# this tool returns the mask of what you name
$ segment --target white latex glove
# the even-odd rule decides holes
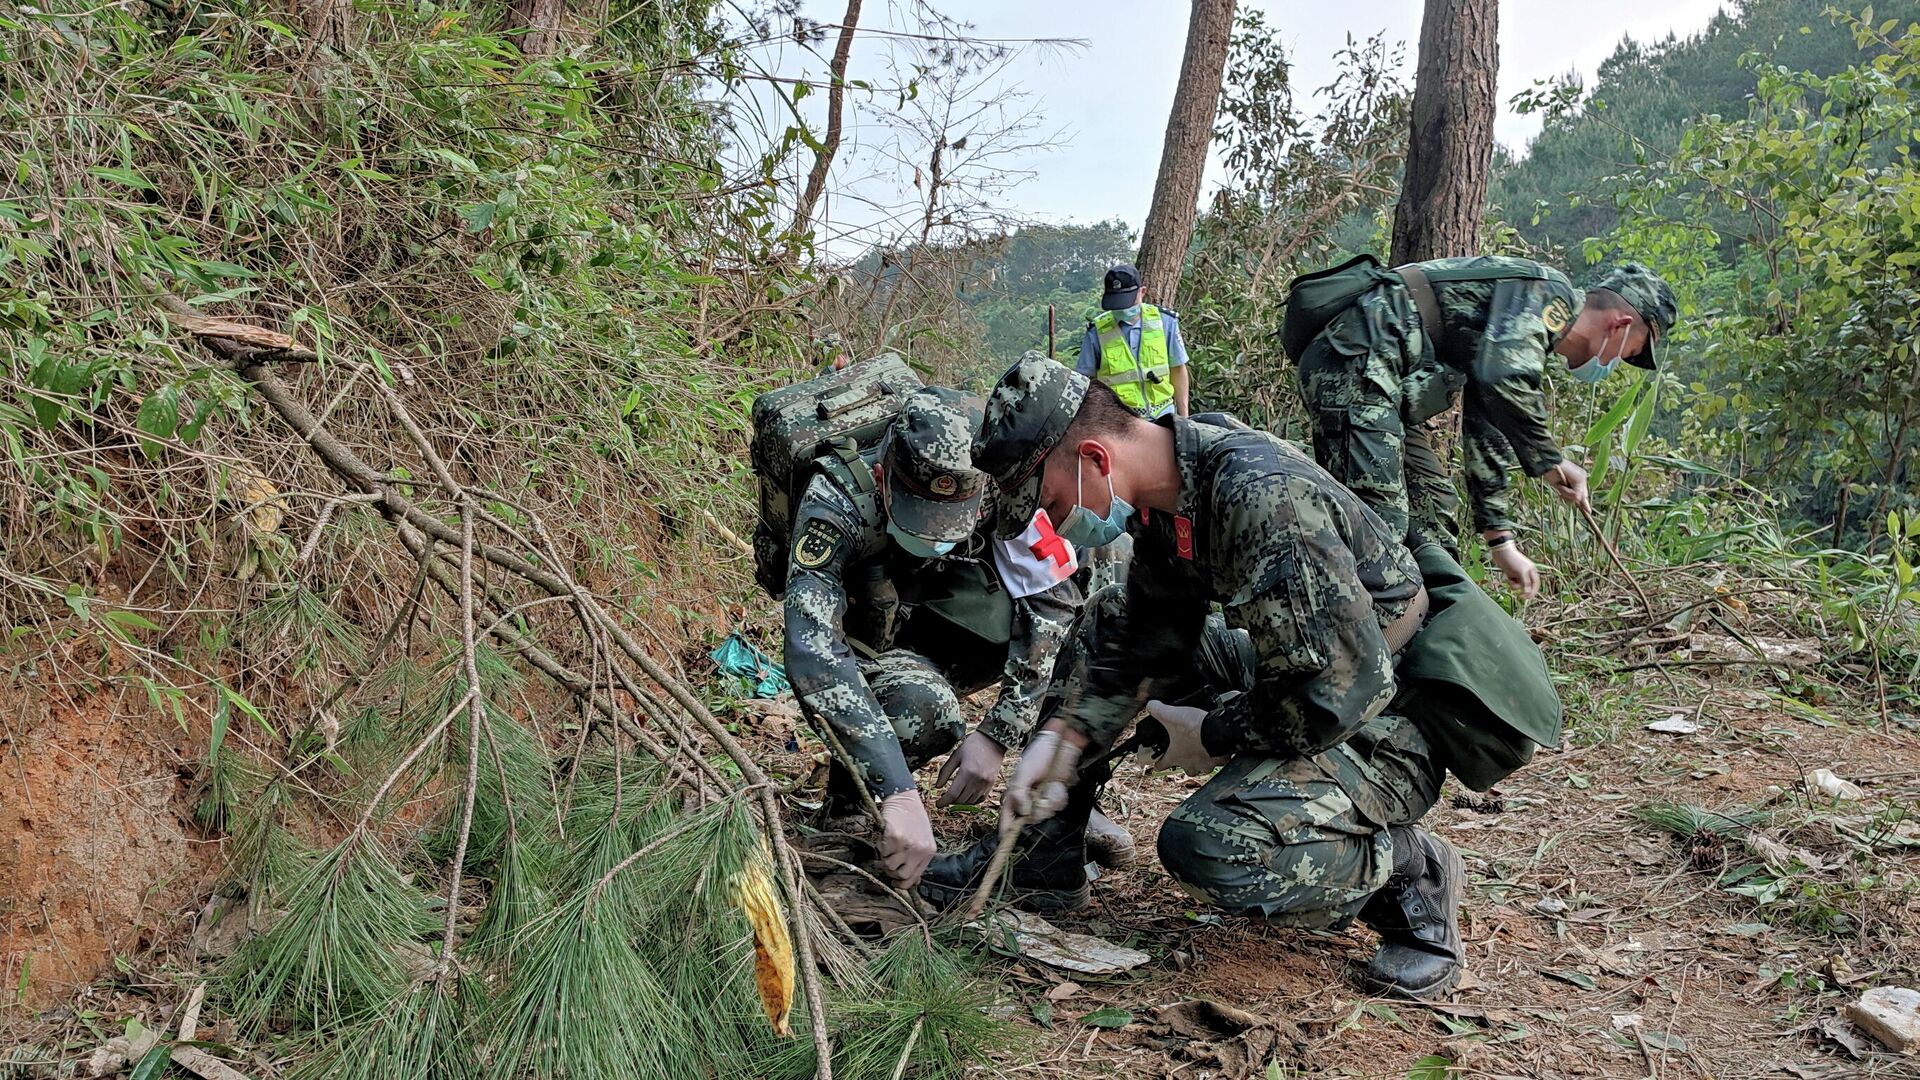
[[[1147,702],[1146,711],[1163,725],[1169,736],[1168,750],[1147,765],[1151,771],[1178,768],[1190,776],[1204,775],[1226,763],[1229,757],[1211,755],[1204,747],[1201,731],[1207,712],[1201,708],[1168,705],[1157,700]]]
[[[1489,558],[1504,574],[1511,589],[1529,601],[1538,595],[1541,585],[1541,576],[1535,563],[1520,550],[1516,541],[1491,549]]]
[[[1003,827],[1012,817],[1024,818],[1028,824],[1048,819],[1064,807],[1067,799],[1067,785],[1073,777],[1082,751],[1077,742],[1063,737],[1059,731],[1048,728],[1033,737],[1017,762],[1002,798],[1001,819]]]
[[[1540,476],[1564,501],[1589,513],[1592,509],[1588,484],[1588,474],[1583,468],[1569,461],[1564,460]]]
[[[909,891],[916,886],[937,850],[928,815],[917,789],[895,793],[883,800],[880,805],[883,827],[880,849],[882,865],[898,887]]]
[[[1003,764],[1006,749],[990,737],[975,730],[947,758],[936,778],[936,785],[943,789],[936,805],[943,807],[959,804],[978,805],[991,791]]]

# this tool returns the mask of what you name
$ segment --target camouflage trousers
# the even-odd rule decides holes
[[[906,649],[893,649],[861,665],[861,671],[899,741],[910,768],[916,769],[953,748],[965,737],[965,719],[955,690],[932,660]]]
[[[1157,848],[1163,866],[1189,896],[1202,903],[1286,925],[1313,928],[1343,928],[1386,882],[1393,866],[1393,848],[1386,826],[1419,821],[1436,802],[1444,774],[1415,724],[1401,717],[1383,714],[1346,742],[1313,757],[1285,759],[1246,754],[1237,756],[1174,810],[1159,832]]]
[[[1458,390],[1436,377],[1404,378],[1423,347],[1417,316],[1407,311],[1404,290],[1377,289],[1364,295],[1313,339],[1297,362],[1297,375],[1310,422],[1315,461],[1358,495],[1413,547],[1422,536],[1439,543],[1458,559],[1460,501],[1447,469],[1434,450],[1433,431],[1425,421],[1442,413]]]
[[[861,672],[896,736],[909,769],[917,769],[954,748],[966,736],[965,720],[956,691],[937,665],[921,654],[905,649],[892,649],[860,664]],[[836,755],[830,768],[827,791],[832,814],[855,811],[860,803],[853,777]]]

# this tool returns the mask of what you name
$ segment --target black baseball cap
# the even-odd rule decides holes
[[[1137,304],[1141,285],[1139,274],[1135,266],[1123,263],[1110,266],[1104,275],[1101,307],[1106,310],[1120,310]]]

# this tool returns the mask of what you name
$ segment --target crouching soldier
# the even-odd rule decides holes
[[[912,771],[951,750],[938,776],[941,805],[980,803],[991,794],[1007,750],[1025,743],[1056,655],[1079,606],[1079,592],[1064,573],[1047,577],[1020,565],[1022,548],[994,539],[982,518],[987,479],[970,465],[969,448],[979,416],[977,399],[943,388],[926,388],[910,394],[878,447],[849,461],[834,460],[808,481],[795,509],[784,597],[786,668],[804,712],[853,766],[849,775],[836,755],[829,782],[829,815],[859,812],[858,784],[865,786],[882,813],[881,861],[894,881],[911,889],[935,852],[932,828]],[[998,682],[1000,696],[969,734],[958,699]],[[1118,865],[1131,859],[1126,834],[1111,826],[1100,834],[1116,843],[1101,854]],[[1015,596],[1001,579],[1012,572],[1049,586]]]
[[[1466,869],[1454,847],[1416,824],[1434,806],[1447,767],[1472,787],[1486,787],[1558,737],[1561,711],[1537,647],[1435,544],[1415,555],[1381,519],[1296,447],[1262,431],[1173,419],[1155,423],[1132,414],[1102,387],[1059,366],[1024,362],[1009,371],[990,394],[973,461],[997,483],[1007,521],[1041,508],[1067,534],[1128,528],[1135,541],[1124,606],[1103,619],[1084,681],[1033,739],[1009,778],[1002,811],[1033,821],[1072,815],[1087,795],[1077,764],[1103,755],[1144,706],[1166,733],[1153,765],[1201,775],[1220,770],[1163,823],[1157,846],[1165,869],[1197,900],[1290,926],[1339,928],[1358,916],[1383,938],[1364,975],[1373,988],[1422,998],[1444,993],[1458,981],[1462,954],[1458,925]],[[1223,694],[1206,709],[1149,700],[1156,680],[1189,668],[1205,640],[1209,602],[1222,604],[1225,624],[1248,634],[1252,658],[1244,692]]]

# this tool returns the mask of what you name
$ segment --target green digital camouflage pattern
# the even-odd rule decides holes
[[[1473,529],[1512,528],[1509,472],[1515,467],[1536,478],[1563,459],[1549,430],[1542,382],[1551,351],[1579,311],[1583,297],[1559,271],[1526,260],[1482,257],[1419,263],[1430,271],[1523,270],[1533,276],[1480,281],[1436,281],[1433,285],[1443,325],[1438,335],[1426,335],[1406,290],[1393,282],[1373,287],[1324,328],[1299,358],[1298,373],[1313,428],[1315,459],[1358,494],[1395,529],[1415,543],[1414,533],[1451,545],[1457,501],[1445,471],[1417,426],[1461,402],[1463,462]]]
[[[808,483],[796,515],[784,602],[786,670],[809,721],[829,727],[846,749],[857,774],[877,799],[915,787],[911,771],[952,745],[963,731],[957,699],[999,680],[1000,694],[979,728],[1004,746],[1018,747],[1032,726],[1056,655],[1071,626],[1080,596],[1071,582],[1013,603],[1009,642],[1000,646],[943,626],[915,635],[911,605],[900,601],[918,583],[938,578],[940,564],[987,558],[985,526],[948,559],[919,560],[889,542],[877,496],[851,494],[831,474],[820,473]],[[862,662],[849,641],[850,635],[878,657]],[[911,654],[895,647],[910,642]]]
[[[1178,805],[1160,829],[1157,846],[1162,865],[1192,899],[1237,913],[1258,914],[1283,925],[1317,928],[1343,927],[1387,880],[1393,865],[1393,847],[1386,826],[1416,822],[1435,804],[1443,777],[1416,725],[1389,713],[1374,718],[1341,745],[1308,757],[1236,756],[1195,793]]]
[[[1417,821],[1434,803],[1443,775],[1416,726],[1400,717],[1384,714],[1368,722],[1345,743],[1310,757],[1237,756],[1199,791],[1181,803],[1162,826],[1158,846],[1162,864],[1192,899],[1233,911],[1259,914],[1282,924],[1316,928],[1342,925],[1385,881],[1394,860],[1386,825]],[[1201,643],[1184,672],[1151,686],[1150,695],[1173,703],[1209,708],[1253,688],[1259,663],[1248,633],[1229,627],[1219,613],[1205,619]],[[1084,690],[1099,643],[1125,614],[1125,587],[1111,586],[1091,594],[1060,657],[1043,718]]]
[[[981,407],[978,399],[947,387],[926,387],[908,395],[881,446],[890,501],[887,507],[893,526],[932,543],[957,542],[966,539],[976,527],[987,476],[972,466],[970,452],[973,435],[980,423]]]
[[[1212,752],[1311,755],[1341,742],[1385,706],[1394,692],[1392,657],[1382,633],[1422,586],[1414,557],[1366,506],[1293,445],[1263,431],[1218,427],[1177,419],[1172,422],[1181,481],[1180,505],[1174,514],[1155,513],[1135,531],[1125,611],[1104,633],[1083,694],[1062,713],[1099,745],[1110,745],[1156,677],[1172,676],[1190,665],[1203,636],[1209,601],[1221,603],[1226,623],[1249,634],[1258,663],[1250,690],[1210,713],[1204,739]]]

